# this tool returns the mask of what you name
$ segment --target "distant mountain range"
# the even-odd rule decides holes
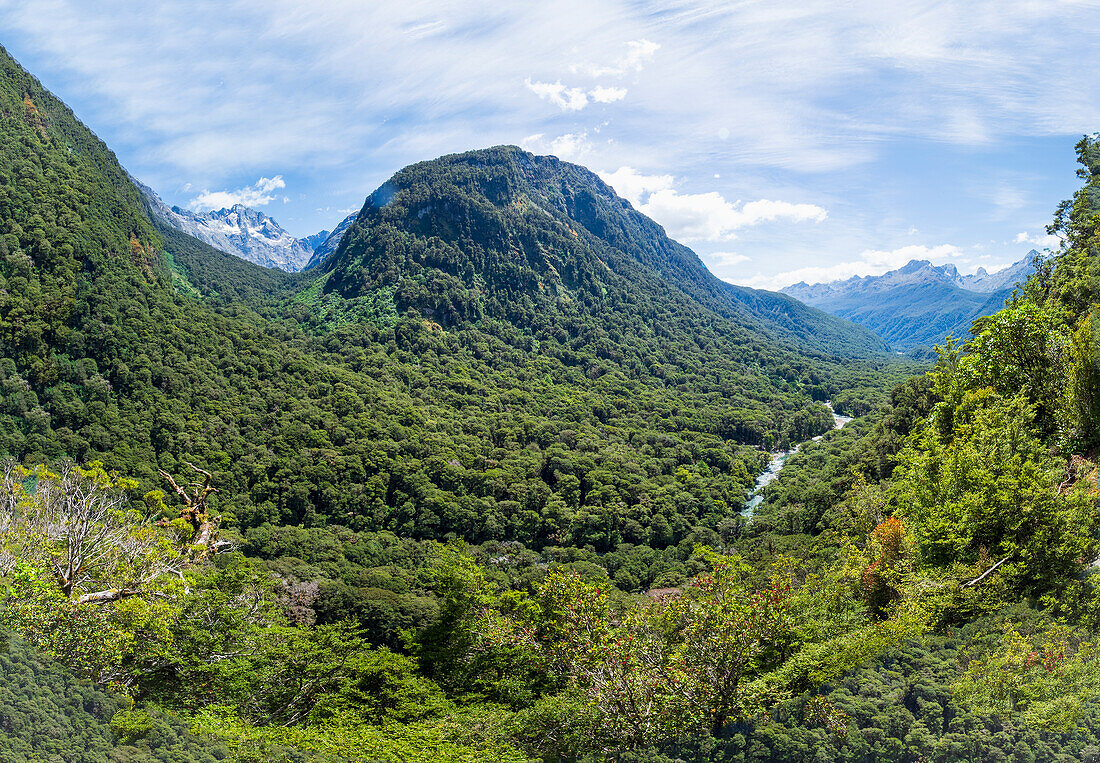
[[[169,225],[194,237],[218,249],[259,265],[294,272],[301,270],[314,254],[315,241],[323,242],[330,235],[324,231],[304,239],[298,239],[284,229],[271,217],[255,209],[238,204],[215,211],[198,213],[175,206],[168,206],[150,187],[137,183],[153,214]]]
[[[1019,261],[993,274],[980,267],[975,274],[962,275],[953,264],[933,265],[927,260],[912,260],[901,268],[878,276],[854,277],[829,283],[808,284],[801,282],[780,290],[805,303],[870,328],[899,352],[939,343],[949,334],[959,337],[968,337],[970,323],[975,319],[999,310],[1014,288],[1032,273],[1032,259],[1039,254],[1033,249]]]

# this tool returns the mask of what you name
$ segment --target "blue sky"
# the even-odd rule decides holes
[[[663,2],[593,0],[529,3],[314,0],[98,0],[0,0],[0,42],[114,149],[125,166],[171,203],[202,209],[242,201],[262,209],[299,237],[332,227],[396,170],[411,162],[457,151],[509,142],[587,165],[698,253],[718,276],[734,282],[773,288],[802,279],[816,281],[885,271],[915,257],[993,270],[1051,243],[1043,231],[1056,205],[1076,188],[1072,146],[1082,133],[1100,130],[1095,74],[1100,68],[1100,3],[1063,1],[875,2]]]

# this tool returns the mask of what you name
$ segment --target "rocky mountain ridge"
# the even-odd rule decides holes
[[[947,284],[967,291],[988,294],[1007,288],[1011,288],[1028,277],[1032,269],[1031,264],[1032,258],[1040,253],[1032,249],[1020,260],[1006,267],[991,273],[982,268],[971,274],[961,274],[954,264],[934,265],[928,260],[911,260],[902,267],[877,276],[856,276],[846,279],[822,283],[808,284],[804,281],[785,287],[780,291],[809,304],[814,305],[825,300],[860,293],[883,292],[903,286],[938,283]]]
[[[971,321],[1000,309],[1015,287],[1030,275],[1037,252],[1033,250],[1015,263],[991,274],[981,267],[973,274],[961,274],[954,264],[934,265],[926,260],[912,260],[901,268],[876,276],[858,276],[829,283],[808,284],[801,282],[782,289],[783,293],[831,314],[860,324],[876,332],[899,351],[909,351],[919,347],[930,347],[950,335],[961,338],[968,336]]]
[[[169,206],[148,186],[137,183],[153,214],[169,225],[194,237],[220,250],[262,266],[293,272],[303,269],[313,255],[313,248],[303,239],[298,239],[284,229],[271,217],[260,211],[240,204],[210,212],[196,212],[176,206]]]

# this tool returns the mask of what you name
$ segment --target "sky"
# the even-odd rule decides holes
[[[1077,189],[1073,145],[1084,134],[1100,130],[1095,74],[1100,67],[1100,1],[1051,0],[714,2],[615,0],[494,3],[367,0],[0,0],[0,43],[114,149],[123,165],[170,203],[203,211],[240,202],[261,209],[298,237],[333,227],[401,166],[449,153],[507,143],[588,166],[698,255],[723,280],[764,288],[880,273],[916,259],[955,263],[963,272],[1003,267],[1035,249],[1058,245],[1044,230],[1056,205]]]

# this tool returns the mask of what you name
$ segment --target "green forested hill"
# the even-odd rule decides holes
[[[589,170],[549,157],[539,157],[508,146],[449,156],[405,168],[372,194],[335,254],[321,268],[327,277],[321,291],[353,299],[392,289],[392,306],[399,312],[412,307],[446,327],[465,321],[502,320],[535,336],[565,332],[574,339],[596,324],[608,335],[584,337],[589,344],[623,348],[638,342],[648,356],[661,351],[653,336],[701,331],[738,346],[784,340],[802,349],[830,356],[863,357],[886,353],[886,345],[872,332],[777,294],[731,286],[716,279],[692,251],[669,239],[658,225],[636,211]]]
[[[469,716],[487,711],[453,701],[471,689],[448,664],[463,635],[440,637],[456,625],[431,539],[462,538],[483,544],[478,557],[509,570],[498,583],[540,575],[539,554],[631,589],[683,581],[699,570],[691,549],[734,518],[765,457],[759,446],[804,439],[828,428],[832,419],[819,401],[842,389],[875,390],[878,371],[805,351],[733,316],[728,303],[689,291],[704,271],[680,250],[619,248],[587,232],[572,270],[559,260],[561,282],[532,280],[524,265],[504,266],[514,240],[412,241],[403,268],[417,278],[381,280],[369,289],[345,257],[327,289],[249,267],[151,222],[134,187],[109,150],[17,64],[4,56],[0,117],[0,450],[27,464],[98,461],[137,480],[119,480],[100,471],[4,472],[6,602],[0,615],[46,655],[138,699],[202,715],[203,727],[246,738],[278,716],[293,736],[257,742],[306,746],[351,733],[341,750],[480,750],[491,759],[521,754],[499,734],[471,738]],[[75,490],[73,480],[124,496],[131,506],[162,520],[155,527],[123,512],[97,515],[113,544],[59,577],[38,578],[37,566],[77,551],[74,526],[52,518],[47,484]],[[158,469],[180,476],[191,462],[209,470],[218,492],[208,497],[225,530],[264,564],[238,557],[210,566],[187,545],[204,521],[165,507]],[[491,277],[486,299],[457,299],[454,274],[412,267],[419,256],[452,258]],[[553,225],[498,229],[539,253],[548,231],[560,243],[582,237]],[[366,716],[357,695],[404,697],[390,682],[414,692],[381,715]],[[396,734],[376,725],[427,716],[443,719]],[[305,728],[302,711],[323,695],[335,702]],[[423,676],[409,658],[371,650],[382,645],[417,651]],[[516,696],[535,696],[562,685],[546,677]],[[541,292],[568,284],[550,315]],[[653,269],[675,273],[684,286],[664,286]],[[509,696],[503,687],[485,684],[494,704]],[[287,679],[317,673],[297,694]],[[399,266],[375,257],[375,269]],[[467,292],[484,285],[466,277]]]
[[[220,302],[238,301],[258,306],[275,301],[298,288],[302,282],[302,278],[277,268],[265,268],[214,248],[168,225],[154,215],[149,216],[163,244],[164,257],[175,291],[202,300],[214,299]]]
[[[31,77],[6,58],[3,133],[6,168],[0,178],[3,276],[0,449],[27,461],[99,460],[155,485],[156,470],[193,460],[215,471],[222,507],[247,525],[336,520],[362,530],[391,530],[423,537],[505,538],[612,546],[622,538],[680,540],[701,522],[712,526],[739,503],[761,462],[758,446],[803,439],[828,427],[828,413],[813,401],[873,378],[870,367],[847,368],[827,357],[805,355],[762,331],[724,319],[718,297],[711,308],[657,281],[655,267],[689,280],[706,278],[698,260],[660,238],[636,251],[620,249],[584,231],[571,233],[528,203],[529,226],[424,246],[429,224],[447,236],[447,213],[416,216],[420,229],[359,225],[322,286],[254,268],[150,221],[131,182],[110,153]],[[405,236],[402,261],[374,257],[366,267],[354,264],[363,237]],[[542,252],[546,232],[579,257],[551,280],[538,280],[557,269]],[[489,283],[416,264],[422,256],[479,268]],[[426,200],[444,210],[455,185],[440,175]],[[528,264],[504,262],[521,243],[542,263],[538,279]],[[690,485],[675,475],[682,468],[700,477]],[[541,295],[560,289],[553,311]],[[494,209],[482,209],[494,225],[502,219]],[[628,236],[604,231],[611,242]]]

